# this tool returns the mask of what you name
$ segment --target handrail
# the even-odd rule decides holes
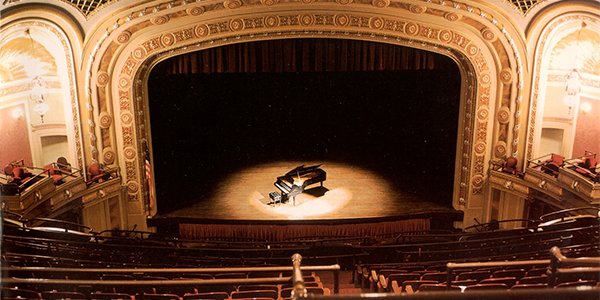
[[[575,208],[570,208],[557,211],[545,214],[539,217],[542,222],[545,218],[550,216],[564,213],[581,210],[589,210],[587,209],[595,210],[598,212],[600,212],[600,208],[596,207],[579,207]],[[562,219],[566,218],[564,216],[560,218]]]
[[[305,286],[304,281],[300,267],[302,259],[301,255],[296,253],[292,257],[293,270],[292,277],[292,281],[293,287],[291,295],[294,300],[300,297],[305,297],[307,292]]]
[[[581,289],[569,288],[562,288],[560,289],[528,289],[501,291],[492,290],[486,291],[472,291],[463,293],[458,291],[427,292],[410,294],[406,293],[370,293],[347,295],[331,295],[327,296],[321,295],[309,295],[302,299],[311,300],[360,300],[369,299],[392,300],[454,300],[458,299],[465,300],[519,300],[523,299],[536,300],[559,299],[596,300],[598,300],[598,295],[600,288]]]
[[[78,228],[88,230],[86,231],[90,232],[93,230],[89,227],[81,224],[56,219],[46,218],[33,218],[31,219],[23,220],[24,223],[29,223],[35,221],[39,221],[53,223],[78,227]],[[61,228],[66,230],[65,231],[65,232],[69,232],[67,228]],[[35,229],[35,227],[29,227],[27,228]]]
[[[484,227],[488,226],[492,224],[497,224],[511,222],[521,222],[525,221],[528,223],[537,223],[537,221],[531,219],[519,218],[517,219],[513,219],[499,220],[483,223],[481,223],[469,226],[464,228],[463,231],[466,231],[473,228]],[[499,230],[500,228],[496,229],[492,229],[491,231]],[[477,229],[480,233],[479,229]],[[517,229],[519,228],[514,228]]]
[[[596,267],[600,266],[600,257],[589,257],[569,258],[563,255],[559,247],[554,246],[549,250],[552,255],[551,259],[554,265],[555,263],[557,268],[558,267],[563,264],[575,264],[579,266],[591,266]]]

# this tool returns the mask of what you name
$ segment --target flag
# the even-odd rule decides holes
[[[154,184],[154,180],[152,174],[152,168],[150,160],[150,155],[149,150],[145,144],[145,158],[144,162],[145,174],[146,181],[148,189],[148,210],[150,211],[154,209],[156,205],[155,189]]]

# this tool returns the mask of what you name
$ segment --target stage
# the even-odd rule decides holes
[[[179,234],[183,238],[202,238],[208,236],[251,236],[245,232],[251,229],[252,235],[270,239],[279,239],[291,236],[332,235],[354,235],[383,234],[395,231],[412,231],[427,230],[431,228],[431,220],[451,222],[456,219],[460,219],[460,214],[451,208],[399,189],[398,185],[370,170],[343,163],[328,161],[282,161],[250,167],[233,173],[218,184],[208,198],[186,207],[149,219],[147,223],[151,226],[173,227],[177,223]],[[272,203],[268,193],[278,190],[274,185],[276,178],[301,165],[309,166],[319,164],[328,175],[322,187],[318,184],[308,186],[303,193],[285,203]],[[272,226],[296,226],[278,229],[279,234],[267,233],[258,233],[263,225],[265,231],[272,232]],[[448,203],[451,203],[451,195],[448,195]],[[348,228],[351,223],[354,231]]]

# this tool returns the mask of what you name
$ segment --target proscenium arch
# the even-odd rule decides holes
[[[431,3],[420,5],[402,4],[378,7],[375,0],[372,7],[361,5],[325,4],[272,5],[269,10],[258,11],[255,7],[226,9],[221,7],[214,13],[208,11],[210,7],[184,3],[180,8],[156,6],[156,10],[148,15],[133,11],[125,12],[119,17],[112,33],[108,31],[97,47],[101,53],[90,71],[89,84],[98,88],[90,95],[97,98],[98,106],[112,106],[104,126],[113,130],[104,132],[101,141],[117,141],[113,148],[102,147],[102,156],[113,157],[122,169],[129,199],[137,208],[139,214],[153,214],[152,210],[143,207],[147,190],[144,183],[143,152],[141,141],[151,139],[147,104],[148,100],[146,84],[150,69],[158,62],[174,55],[234,43],[272,39],[308,37],[355,39],[388,43],[424,49],[448,56],[457,61],[462,77],[460,118],[455,167],[455,182],[453,206],[466,212],[480,210],[483,206],[483,187],[487,162],[490,158],[521,154],[517,149],[522,146],[519,141],[524,69],[520,47],[510,36],[512,32],[480,8],[457,3],[458,8]],[[143,18],[138,21],[120,24],[118,20]],[[226,0],[224,4],[239,3]],[[143,25],[151,28],[142,30]]]

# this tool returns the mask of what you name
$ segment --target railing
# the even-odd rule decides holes
[[[293,266],[269,267],[240,267],[218,268],[75,268],[45,267],[0,267],[3,277],[12,272],[48,273],[55,274],[71,274],[75,273],[84,274],[121,274],[125,273],[144,274],[159,273],[163,274],[202,273],[228,273],[277,272],[292,271],[292,277],[273,277],[255,278],[225,279],[197,280],[191,279],[183,281],[179,280],[79,280],[55,279],[27,278],[2,278],[3,285],[10,284],[32,284],[45,286],[62,285],[85,286],[115,286],[119,285],[138,286],[150,286],[163,285],[167,286],[220,285],[263,284],[272,283],[279,284],[292,282],[295,290],[304,288],[302,272],[313,272],[322,271],[333,272],[333,285],[334,293],[339,293],[339,265],[309,266],[299,266],[302,258],[299,254],[293,254],[292,259]]]
[[[312,300],[365,300],[365,298],[385,300],[453,300],[459,299],[462,300],[520,300],[524,299],[533,300],[562,299],[593,300],[598,300],[599,288],[582,289],[566,288],[560,289],[543,289],[537,290],[533,289],[508,291],[473,291],[464,293],[447,291],[439,292],[428,292],[409,294],[372,293],[348,295],[333,295],[329,296],[315,295],[308,295],[301,299]]]
[[[556,277],[561,274],[584,273],[600,273],[600,257],[588,257],[572,258],[568,258],[562,254],[561,250],[557,247],[553,247],[550,251],[552,255],[550,260],[551,260],[549,268],[549,275],[548,280],[550,285],[554,285]],[[567,268],[561,268],[561,266],[570,266]]]

